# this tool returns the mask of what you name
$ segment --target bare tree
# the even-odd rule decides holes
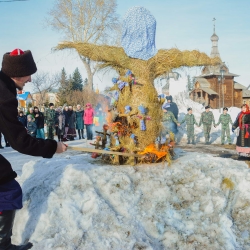
[[[73,91],[69,93],[66,97],[66,103],[69,105],[75,106],[78,104],[79,104],[84,107],[86,104],[87,103],[91,103],[93,106],[94,107],[98,104],[102,106],[104,111],[108,107],[108,103],[109,103],[107,98],[105,98],[105,96],[101,94],[98,94],[88,89],[83,90],[85,91]]]
[[[116,11],[117,5],[116,0],[56,0],[53,7],[48,14],[47,23],[49,25],[54,29],[64,34],[66,39],[73,42],[82,42],[98,44],[106,43],[107,44],[117,44],[117,38],[120,34],[120,24]],[[79,54],[80,58],[84,65],[88,76],[88,88],[93,90],[93,77],[97,69],[97,64],[90,61],[90,59]]]
[[[36,105],[40,107],[45,103],[47,102],[48,98],[48,93],[59,86],[59,76],[58,74],[50,75],[48,73],[44,72],[39,72],[41,73],[37,73],[32,79],[33,90],[34,94],[33,95],[35,99],[36,103]]]

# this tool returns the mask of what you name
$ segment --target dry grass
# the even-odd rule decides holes
[[[228,178],[224,178],[222,182],[222,186],[230,190],[233,190],[234,186],[234,183]]]
[[[73,48],[77,50],[78,53],[84,56],[89,58],[94,61],[102,62],[103,63],[99,68],[112,68],[118,71],[122,75],[129,69],[138,77],[143,78],[152,82],[156,78],[166,73],[171,71],[171,69],[178,68],[183,66],[187,66],[189,67],[216,64],[222,61],[218,58],[214,58],[212,59],[205,54],[200,52],[196,50],[190,51],[181,51],[177,49],[160,49],[157,54],[153,57],[146,61],[134,58],[127,56],[122,47],[118,47],[103,45],[98,45],[83,43],[62,42],[55,48],[58,50]]]

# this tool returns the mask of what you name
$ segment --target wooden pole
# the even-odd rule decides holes
[[[102,154],[119,155],[127,157],[143,157],[143,155],[142,154],[138,154],[126,153],[114,151],[102,150],[90,148],[82,147],[75,147],[70,146],[66,147],[70,150],[72,150],[86,152],[93,152]]]

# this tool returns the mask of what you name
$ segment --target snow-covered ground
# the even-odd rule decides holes
[[[155,249],[181,249],[185,250],[202,249],[217,250],[250,249],[250,170],[245,162],[216,157],[210,154],[188,153],[176,148],[176,157],[171,166],[164,163],[147,165],[129,166],[112,166],[103,164],[99,159],[92,159],[89,154],[85,154],[74,151],[68,151],[51,159],[26,156],[18,153],[10,148],[0,150],[0,152],[9,159],[19,175],[17,179],[21,184],[24,194],[23,199],[24,205],[23,209],[17,212],[13,234],[13,242],[19,244],[29,240],[34,243],[34,250],[52,249],[57,250],[86,249],[144,250]],[[187,107],[191,107],[198,122],[204,107],[185,98],[185,93],[179,93],[174,100],[179,107],[180,120],[185,116]],[[213,144],[220,143],[220,127],[212,129],[211,139]],[[179,128],[178,139],[180,143],[186,143],[185,124]],[[202,128],[195,127],[196,141],[204,143]],[[88,146],[85,140],[69,142],[70,146]],[[236,108],[230,108],[229,112],[234,120],[240,109]],[[217,123],[220,114],[218,110],[212,110]],[[235,140],[235,134],[231,137]]]
[[[12,161],[14,168],[20,171],[23,164],[22,174],[17,178],[22,186],[24,194],[24,208],[17,213],[13,235],[13,242],[20,243],[29,240],[34,243],[33,250],[53,249],[57,250],[86,249],[200,249],[250,249],[249,227],[250,207],[250,172],[246,163],[228,159],[224,159],[207,154],[193,153],[186,153],[180,149],[176,149],[177,157],[171,166],[161,163],[152,165],[128,166],[113,166],[105,165],[97,159],[92,159],[89,154],[83,154],[70,151],[50,159],[38,158],[22,155],[9,148],[0,152]],[[73,141],[71,145],[86,145],[86,141]]]

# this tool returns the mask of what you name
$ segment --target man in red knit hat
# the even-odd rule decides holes
[[[0,72],[0,130],[4,135],[13,149],[14,149],[21,153],[34,156],[41,156],[45,158],[51,158],[56,153],[61,153],[67,150],[67,146],[61,142],[57,142],[53,140],[36,139],[27,134],[25,127],[18,120],[18,114],[17,110],[18,104],[16,97],[17,94],[16,89],[22,90],[26,83],[31,81],[31,75],[35,73],[37,70],[31,51],[23,51],[19,49],[16,49],[9,53],[4,54],[2,64],[2,68]],[[32,248],[32,243],[28,242],[27,244],[19,246],[13,245],[11,242],[12,229],[16,210],[22,208],[22,191],[20,186],[15,179],[17,176],[16,172],[12,169],[11,164],[0,154],[0,250],[24,250]]]

